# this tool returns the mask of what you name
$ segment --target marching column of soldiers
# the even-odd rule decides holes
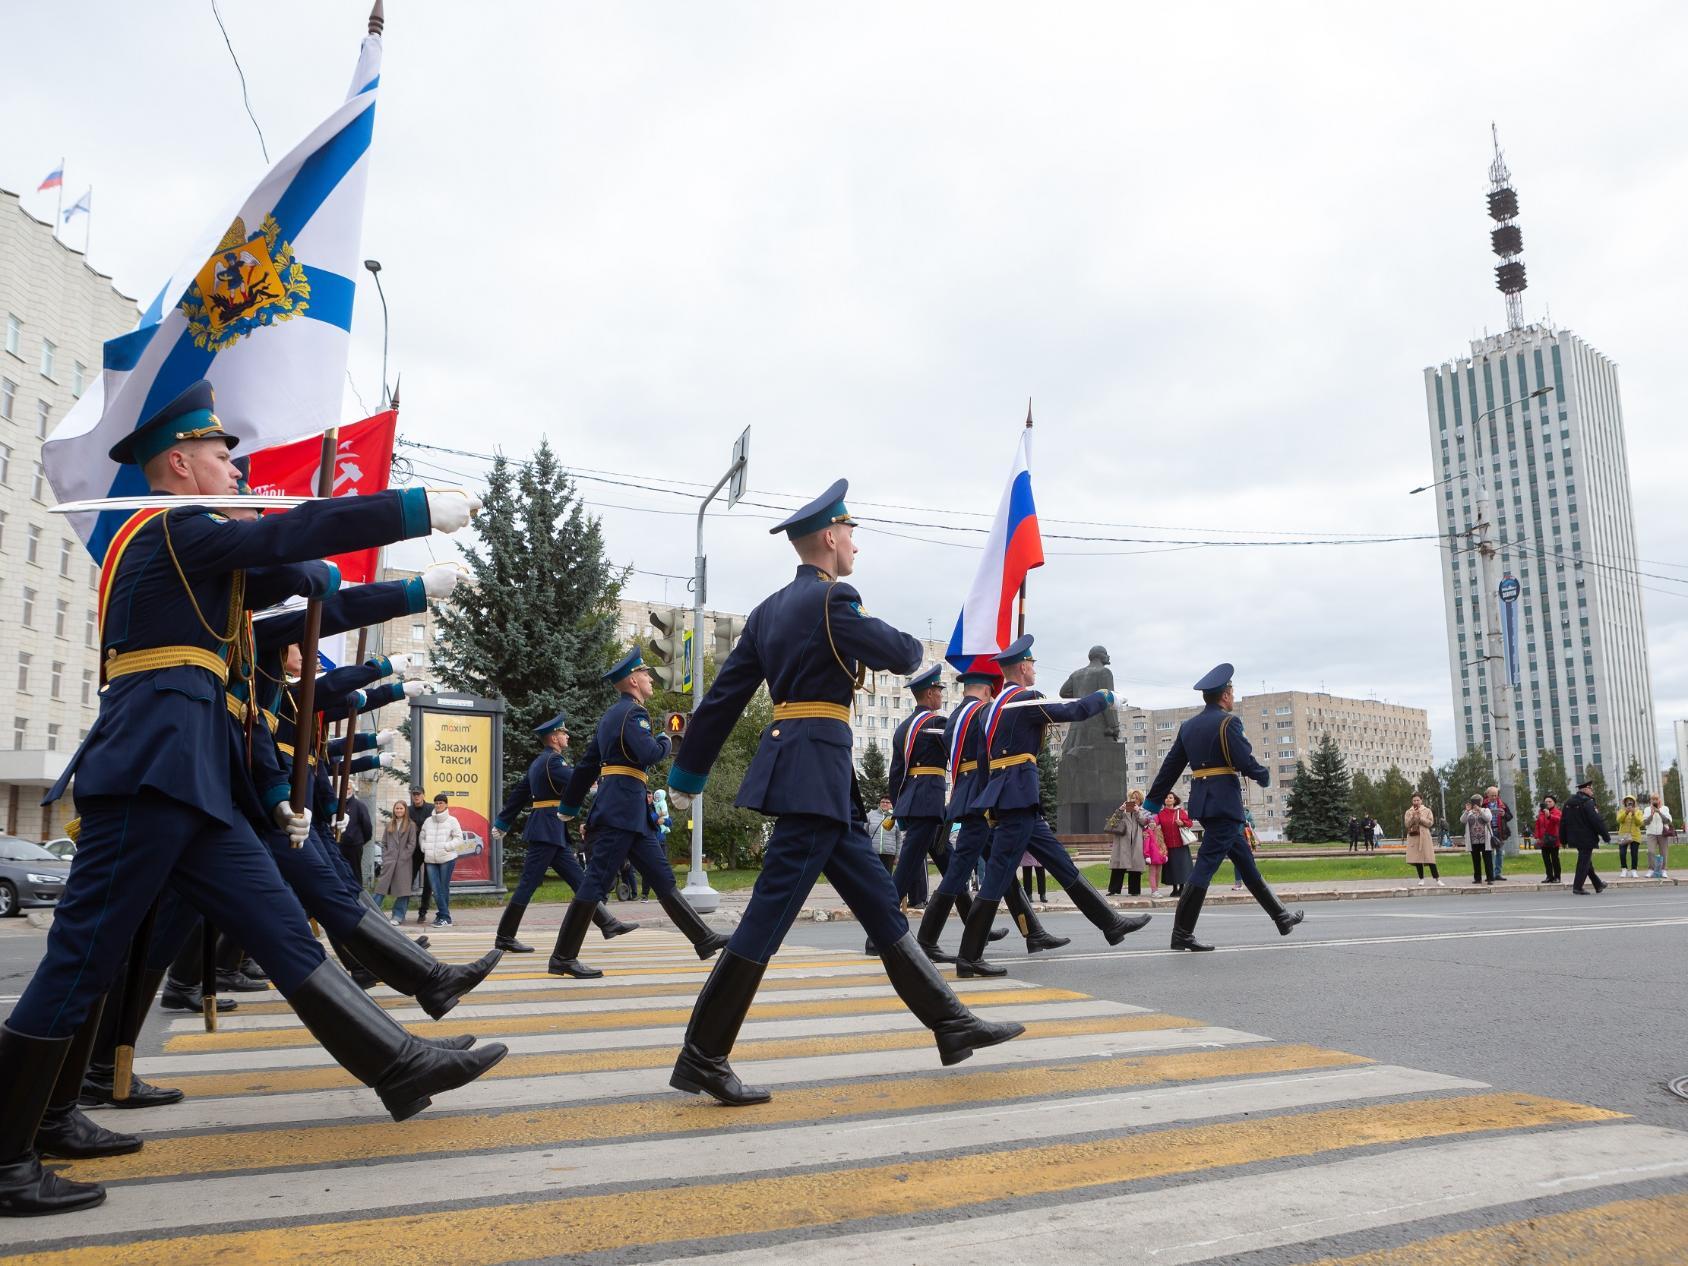
[[[944,1066],[1024,1033],[1022,1024],[987,1021],[963,1006],[935,965],[954,962],[958,977],[1004,974],[985,954],[1002,901],[1032,954],[1069,943],[1041,926],[1013,879],[1022,853],[1040,858],[1111,946],[1150,921],[1115,911],[1081,875],[1051,831],[1039,804],[1036,759],[1047,725],[1089,717],[1114,703],[1110,691],[1058,703],[1039,695],[1030,635],[963,675],[964,700],[947,718],[938,711],[940,665],[920,671],[920,643],[866,611],[849,578],[858,552],[843,479],[778,525],[800,560],[792,580],[759,604],[691,720],[679,752],[646,711],[654,680],[636,647],[603,675],[618,694],[572,766],[563,715],[535,727],[542,748],[495,819],[502,834],[526,812],[527,863],[487,955],[471,965],[445,965],[389,923],[364,892],[327,831],[339,811],[330,770],[383,764],[385,734],[328,743],[327,724],[416,692],[415,683],[376,683],[404,666],[380,657],[317,677],[309,717],[297,687],[303,617],[293,611],[253,621],[251,613],[299,595],[319,600],[324,633],[381,623],[449,593],[455,572],[434,568],[417,580],[338,589],[338,572],[321,557],[466,527],[477,504],[464,494],[413,489],[309,502],[281,516],[208,508],[194,498],[227,498],[245,485],[206,383],[197,383],[114,446],[112,459],[140,468],[153,494],[181,502],[135,512],[113,538],[100,577],[101,710],[48,801],[76,786],[79,844],[41,963],[0,1031],[0,1216],[27,1216],[85,1209],[105,1199],[100,1185],[67,1180],[41,1161],[132,1153],[143,1140],[99,1125],[82,1105],[155,1106],[183,1096],[135,1077],[130,1059],[143,1017],[163,983],[165,1004],[203,1009],[210,1026],[228,991],[274,986],[324,1048],[402,1121],[483,1074],[507,1054],[503,1044],[415,1037],[364,992],[380,981],[440,1019],[508,953],[533,952],[516,938],[528,903],[549,869],[573,889],[547,970],[564,978],[602,975],[580,958],[590,925],[607,939],[633,931],[602,904],[625,863],[639,870],[702,960],[716,960],[693,1009],[669,1084],[731,1106],[767,1102],[771,1091],[742,1083],[728,1060],[766,969],[823,874],[858,918],[898,997],[930,1031]],[[686,902],[650,822],[645,794],[651,771],[673,757],[666,779],[673,807],[689,809],[748,702],[766,685],[776,703],[735,802],[774,819],[758,881],[730,938],[711,929]],[[1187,766],[1193,769],[1192,811],[1207,828],[1192,879],[1174,919],[1173,948],[1204,950],[1193,934],[1208,882],[1227,859],[1286,935],[1302,917],[1277,903],[1243,844],[1240,775],[1267,782],[1232,711],[1229,664],[1197,683],[1207,707],[1184,725],[1149,794],[1155,808]],[[907,836],[905,861],[890,875],[872,852],[852,756],[851,703],[867,672],[907,673],[917,709],[896,732],[890,791]],[[901,904],[929,856],[943,872],[916,934]],[[571,827],[592,789],[590,864],[576,862]],[[289,798],[293,766],[304,759],[311,802],[296,811]],[[961,914],[961,945],[952,956],[938,942],[951,910]],[[325,932],[332,959],[311,932],[312,918]]]

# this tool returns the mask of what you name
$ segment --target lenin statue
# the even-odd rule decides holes
[[[1118,715],[1111,706],[1092,718],[1068,725],[1061,753],[1056,830],[1061,835],[1103,833],[1108,818],[1125,797],[1127,772],[1125,748],[1119,740]],[[1090,649],[1088,665],[1073,672],[1059,690],[1062,698],[1078,698],[1097,690],[1112,690],[1115,685],[1106,648],[1096,645]]]

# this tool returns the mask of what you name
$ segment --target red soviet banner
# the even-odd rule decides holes
[[[388,489],[395,439],[397,410],[389,410],[340,428],[332,496],[366,495]],[[249,483],[255,493],[269,495],[313,496],[317,487],[322,447],[320,436],[258,451],[251,455]],[[368,583],[376,580],[378,550],[370,549],[332,557],[346,583]]]

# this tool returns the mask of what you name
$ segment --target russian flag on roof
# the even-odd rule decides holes
[[[991,666],[990,658],[1005,647],[1014,635],[1014,599],[1029,571],[1044,564],[1044,559],[1029,466],[1032,428],[1023,428],[1015,460],[975,576],[946,652],[946,660],[959,672],[982,671]]]

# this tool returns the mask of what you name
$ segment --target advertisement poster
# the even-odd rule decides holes
[[[452,875],[452,888],[465,884],[486,885],[491,879],[492,853],[490,827],[497,808],[498,781],[492,715],[423,709],[414,749],[418,758],[416,773],[428,802],[443,792],[449,799],[449,810],[466,836],[474,836],[481,842],[477,851],[460,856]]]

